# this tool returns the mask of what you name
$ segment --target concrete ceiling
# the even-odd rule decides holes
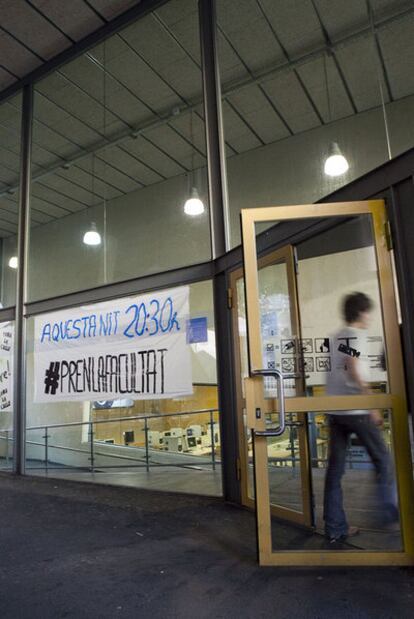
[[[196,0],[173,0],[37,83],[35,90],[33,149],[32,225],[38,225],[206,165],[197,6]],[[414,93],[414,0],[303,0],[217,0],[219,58],[222,80],[224,121],[227,154],[231,156],[381,105],[379,76],[386,103]],[[138,2],[127,0],[71,0],[70,7],[59,0],[0,0],[0,89],[4,89]],[[0,237],[16,234],[21,94],[0,105]],[[368,9],[373,12],[374,35],[370,29]]]

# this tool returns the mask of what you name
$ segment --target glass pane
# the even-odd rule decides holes
[[[191,284],[189,292],[190,313],[185,326],[185,342],[189,348],[192,377],[192,393],[165,398],[135,399],[133,393],[124,395],[115,400],[94,400],[41,403],[35,400],[34,349],[34,319],[29,319],[27,382],[27,469],[29,473],[125,485],[212,495],[221,495],[221,444],[219,420],[212,283],[208,281]],[[97,306],[87,306],[91,312]]]
[[[258,270],[259,292],[259,302],[261,329],[262,369],[277,369],[286,374],[293,374],[297,372],[296,342],[297,338],[294,325],[294,311],[290,297],[286,261],[275,256],[273,265],[271,254],[266,257],[266,265],[260,266]],[[290,469],[283,472],[294,476],[300,490],[301,484],[300,471],[294,471],[295,461],[291,459],[291,452],[295,449],[294,442],[297,438],[297,419],[294,415],[288,422],[286,434],[269,442],[269,458],[272,451],[277,451],[272,457]],[[242,392],[244,398],[244,380],[249,374],[248,362],[244,279],[240,278],[237,282],[238,337],[239,341]],[[248,474],[248,496],[253,498],[254,492],[251,435],[246,423],[245,408],[243,410],[244,443],[246,447]],[[264,392],[270,408],[278,396],[276,380],[271,377],[264,377]],[[285,397],[291,397],[300,393],[300,383],[294,379],[284,379]],[[278,425],[278,413],[268,413],[266,421],[269,427]]]
[[[388,390],[385,343],[374,238],[370,215],[361,215],[345,220],[339,217],[336,224],[325,231],[314,233],[297,245],[298,269],[297,281],[302,330],[301,352],[303,357],[300,362],[303,367],[308,395],[351,395],[360,392],[365,387],[373,392],[383,392]],[[350,363],[359,367],[360,382],[349,377]]]
[[[402,549],[402,542],[399,515],[399,504],[395,477],[394,450],[392,435],[392,411],[386,410],[373,414],[369,411],[348,411],[344,414],[338,411],[327,415],[308,413],[309,441],[313,495],[315,510],[315,530],[300,531],[292,525],[283,524],[274,516],[272,520],[272,541],[274,550],[392,550],[397,551]],[[279,473],[274,470],[287,465],[272,461],[269,451],[269,482],[272,502],[296,506],[299,490],[295,476],[291,471]],[[296,470],[300,463],[300,452],[292,449]],[[382,425],[377,425],[379,418]]]
[[[31,231],[29,265],[29,300],[33,301],[206,261],[211,258],[204,126],[200,61],[198,10],[196,0],[183,4],[175,0],[164,5],[36,84],[34,102]]]
[[[412,12],[394,2],[348,3],[346,11],[333,10],[330,2],[276,2],[272,0],[217,0],[218,56],[220,67],[224,131],[227,165],[232,247],[240,242],[239,209],[261,206],[312,203],[370,171],[413,146],[414,108],[413,104],[414,84],[411,69],[414,49]],[[372,11],[373,33],[368,11]],[[402,56],[407,61],[401,66]]]
[[[14,443],[14,433],[13,424],[14,416],[13,393],[13,358],[14,336],[14,322],[1,322],[0,325],[0,470],[11,470],[13,465]]]
[[[306,438],[303,432],[305,425],[304,416],[293,413],[286,413],[286,429],[282,436],[267,438],[268,469],[271,505],[288,509],[303,514],[304,504],[303,492],[306,481],[302,479],[301,462],[300,452]],[[278,415],[273,413],[266,420],[268,426],[274,426],[279,423]]]
[[[349,217],[316,218],[285,222],[271,221],[256,225],[257,260],[259,272],[259,305],[262,318],[261,331],[264,368],[270,361],[270,355],[274,354],[275,366],[285,374],[297,372],[301,379],[285,381],[286,397],[305,393],[309,396],[325,394],[327,381],[340,361],[353,356],[359,359],[367,388],[373,392],[386,392],[388,388],[387,362],[374,235],[370,214]],[[296,266],[297,300],[287,286],[287,275],[279,264],[260,270],[261,256],[266,252],[266,260],[271,260],[270,247],[283,247],[286,239],[299,239],[293,246]],[[367,310],[364,322],[351,318],[349,324],[344,317],[344,302],[354,303],[352,297]],[[295,302],[300,316],[300,340],[293,322]],[[268,308],[273,312],[273,329],[268,327],[270,319]],[[353,395],[350,390],[336,395]],[[266,333],[273,333],[268,341]]]
[[[0,264],[0,308],[13,306],[15,302],[16,291],[17,257],[17,234],[20,166],[20,136],[21,114],[21,95],[17,95],[0,105],[0,253],[1,257]]]

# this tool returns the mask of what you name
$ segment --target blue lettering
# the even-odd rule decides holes
[[[65,324],[66,331],[66,335],[67,339],[72,339],[74,338],[70,335],[70,331],[72,324],[72,319],[68,319]]]
[[[96,335],[96,318],[97,318],[95,314],[92,314],[89,318],[89,330],[88,337],[91,337],[91,332],[94,338]]]
[[[52,338],[55,342],[59,341],[59,333],[60,329],[59,328],[59,324],[55,323],[53,326],[52,331]]]
[[[77,320],[73,321],[73,327],[74,331],[78,334],[73,336],[73,339],[77,339],[80,337],[81,331],[80,326],[79,328],[78,324],[80,321],[80,319],[75,319]]]
[[[51,327],[50,323],[47,323],[43,326],[41,338],[41,342],[42,344],[45,338],[46,336],[49,342],[50,341],[51,333]]]
[[[160,307],[159,301],[156,299],[152,299],[150,303],[150,307],[156,306],[153,312],[149,317],[153,324],[153,328],[150,332],[149,330],[149,335],[152,336],[159,332],[159,322],[157,317],[159,313]]]
[[[121,312],[119,311],[114,311],[115,323],[114,335],[118,334],[117,333],[118,325],[118,317]]]
[[[108,318],[110,317],[110,313],[108,313],[107,312],[105,320],[101,313],[100,318],[100,322],[99,335],[104,335],[105,337],[108,333]]]
[[[89,318],[88,316],[85,316],[80,319],[81,320],[82,320],[84,324],[83,333],[83,337],[86,338],[86,333],[87,325]]]

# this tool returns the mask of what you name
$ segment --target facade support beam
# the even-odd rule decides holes
[[[212,256],[213,260],[224,254],[230,247],[230,238],[226,175],[226,161],[225,156],[221,107],[221,88],[218,64],[216,40],[216,21],[215,0],[199,0],[201,54],[202,58],[204,104],[206,131],[206,144],[208,167],[209,205],[211,236]]]
[[[28,251],[30,224],[30,195],[31,173],[32,130],[33,108],[33,85],[26,85],[23,90],[23,97],[21,131],[21,155],[19,201],[18,240],[18,262],[16,292],[15,327],[14,362],[14,382],[13,386],[14,396],[14,441],[13,468],[15,473],[20,475],[25,473],[25,459],[26,393],[26,320],[24,314],[24,309],[27,297]]]

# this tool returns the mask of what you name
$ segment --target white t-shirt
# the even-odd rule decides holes
[[[369,363],[367,353],[367,337],[366,330],[348,326],[346,326],[331,337],[332,344],[331,361],[331,371],[328,375],[327,379],[326,390],[327,395],[356,395],[361,394],[361,389],[349,372],[349,362],[352,356],[356,358],[358,371],[362,381],[368,381],[369,377]],[[370,410],[348,410],[346,411],[333,411],[329,413],[338,415],[345,414],[368,414]]]

